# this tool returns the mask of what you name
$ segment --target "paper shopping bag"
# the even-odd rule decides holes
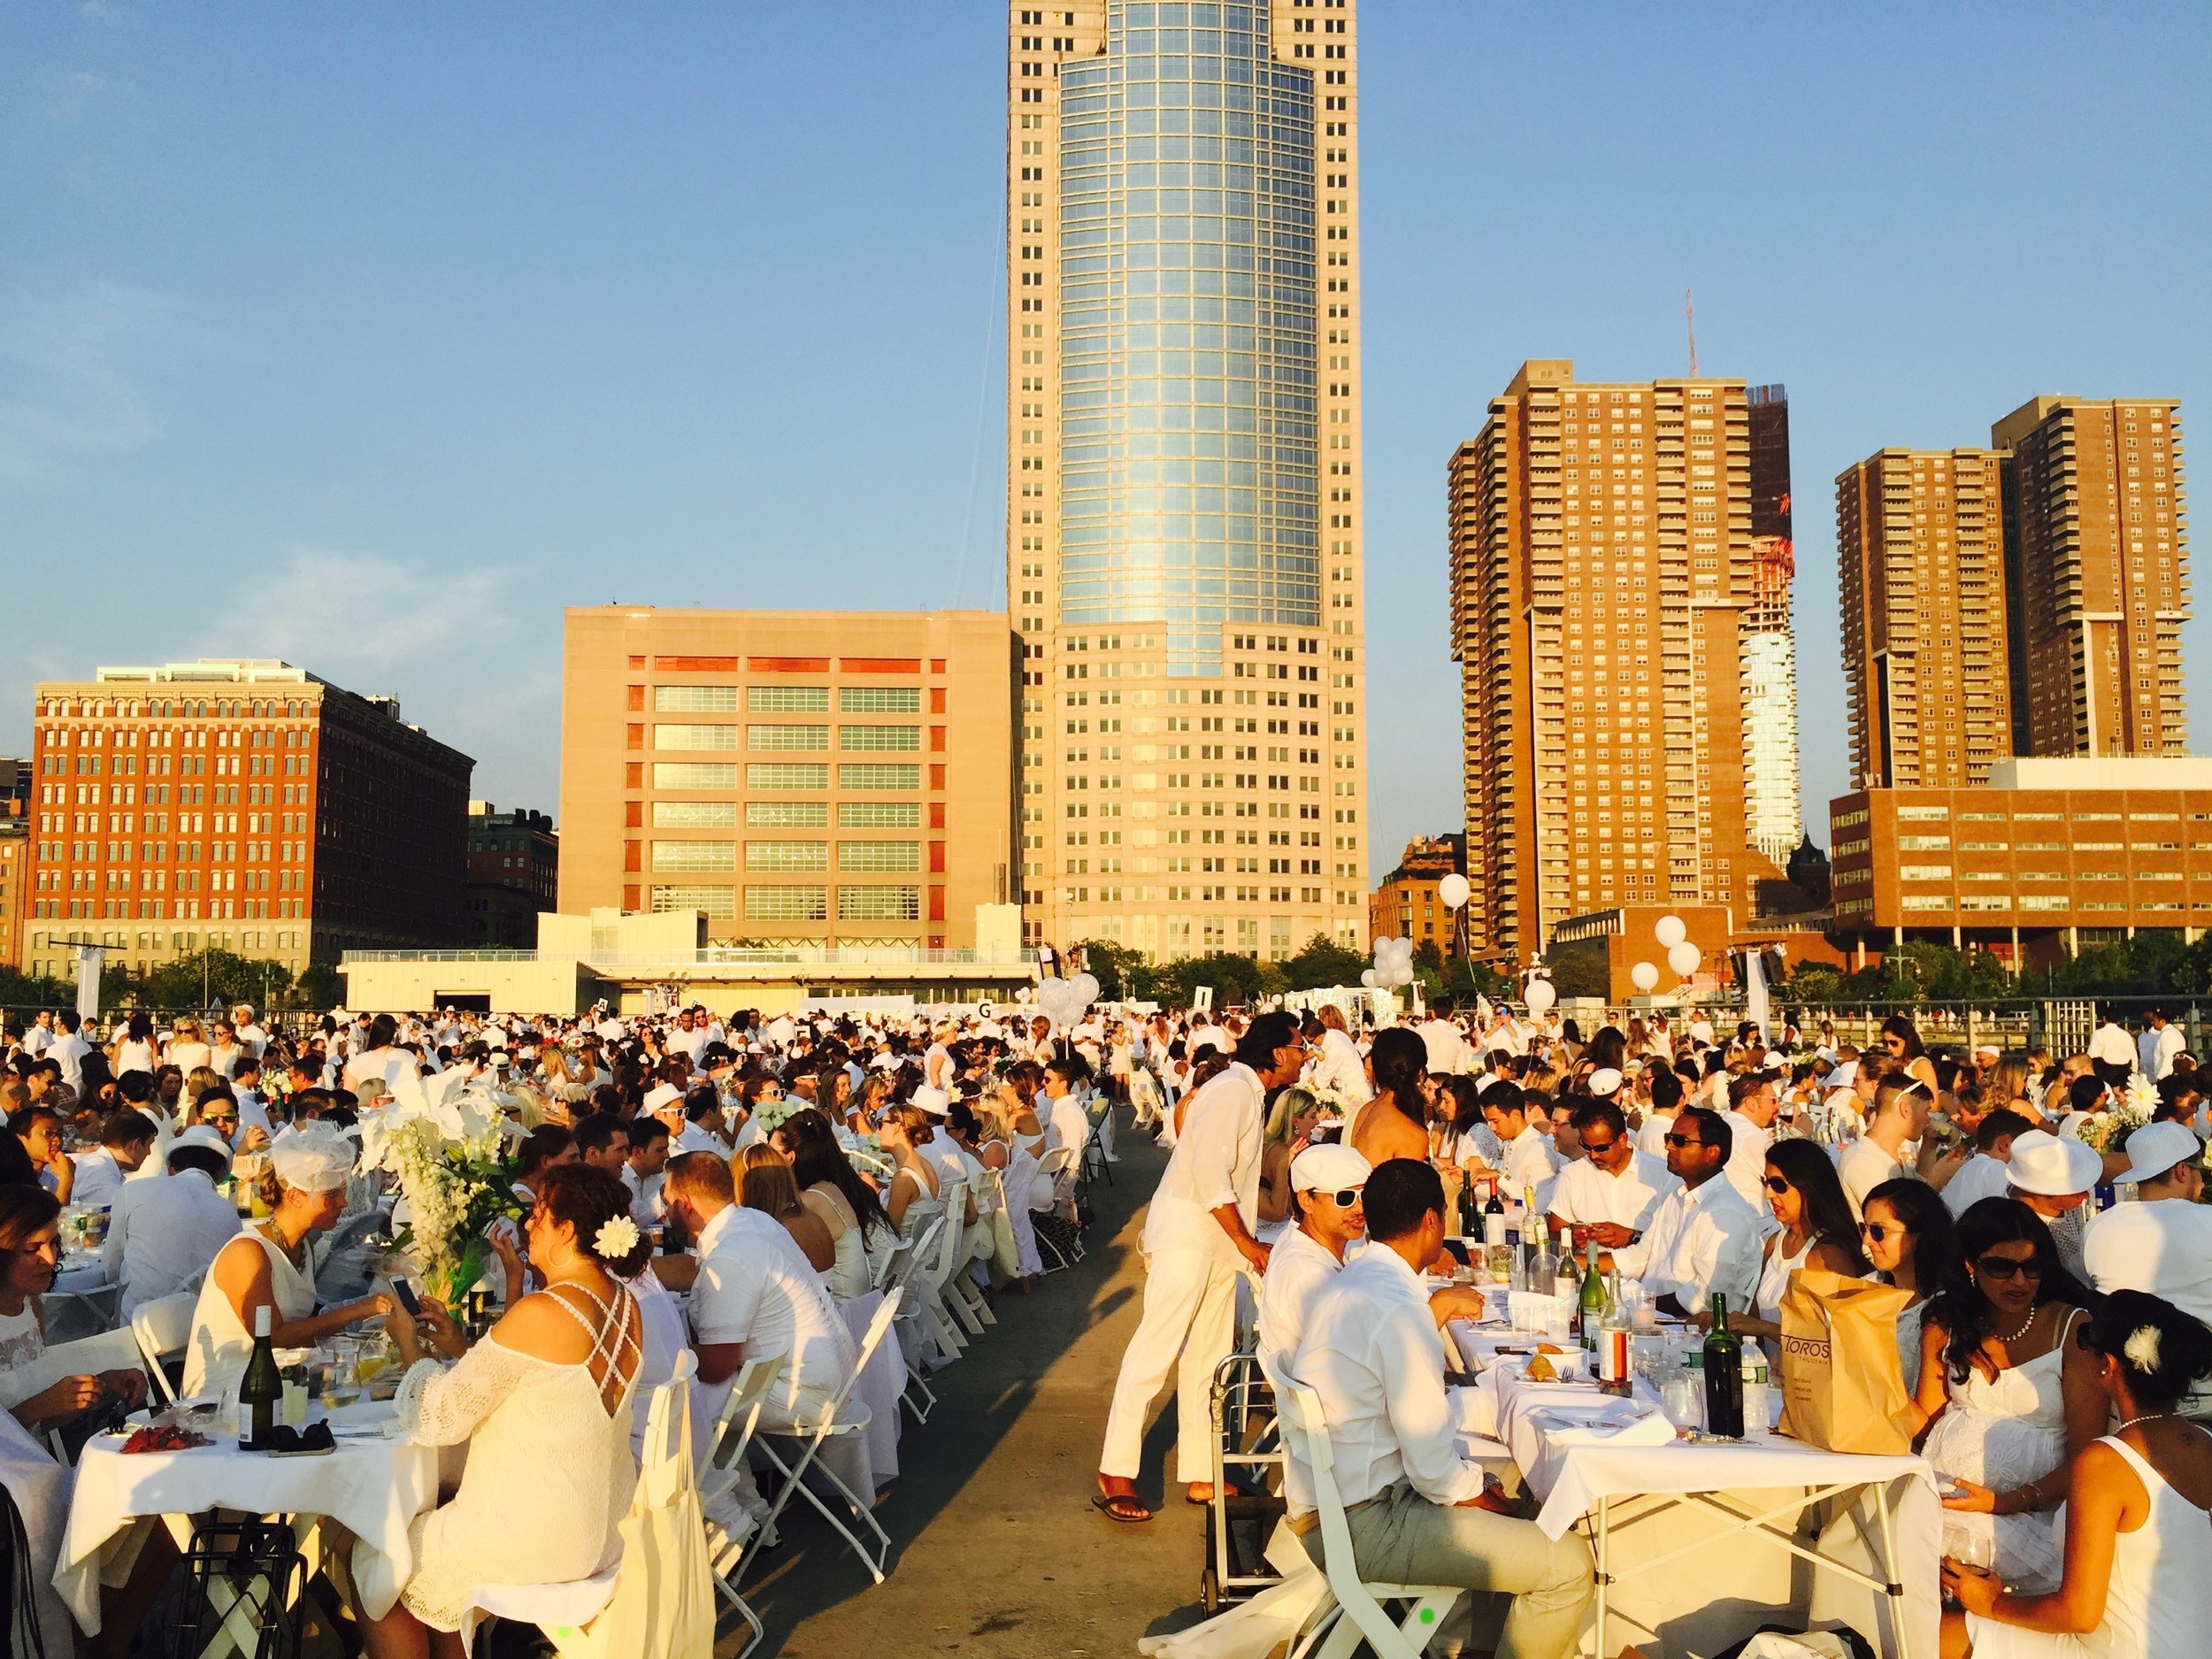
[[[1895,1318],[1911,1300],[1906,1291],[1820,1270],[1793,1271],[1780,1304],[1780,1379],[1784,1404],[1781,1432],[1809,1445],[1836,1452],[1899,1455],[1909,1452],[1914,1424],[1896,1348]]]

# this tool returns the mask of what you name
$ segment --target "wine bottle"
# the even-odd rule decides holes
[[[1482,1237],[1482,1225],[1478,1217],[1473,1180],[1471,1177],[1463,1179],[1457,1198],[1456,1215],[1458,1235],[1463,1240],[1473,1240]]]
[[[1580,1334],[1582,1348],[1594,1355],[1599,1347],[1599,1333],[1605,1317],[1607,1300],[1604,1282],[1597,1268],[1598,1248],[1594,1240],[1588,1244],[1586,1268],[1579,1292]]]
[[[265,1303],[256,1310],[253,1348],[239,1387],[240,1405],[248,1420],[243,1425],[248,1438],[242,1442],[250,1448],[265,1448],[281,1395],[281,1379],[274,1355],[272,1336],[273,1308]]]
[[[1702,1344],[1707,1432],[1717,1437],[1740,1440],[1744,1436],[1745,1419],[1740,1337],[1728,1328],[1725,1294],[1717,1294],[1712,1298],[1713,1326]]]

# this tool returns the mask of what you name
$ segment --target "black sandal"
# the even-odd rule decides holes
[[[1135,1494],[1127,1493],[1110,1494],[1101,1493],[1091,1499],[1093,1506],[1110,1519],[1120,1524],[1134,1525],[1152,1521],[1155,1513],[1145,1506]]]

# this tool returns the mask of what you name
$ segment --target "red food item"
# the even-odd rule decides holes
[[[207,1437],[197,1432],[164,1425],[147,1425],[134,1431],[126,1440],[122,1449],[124,1454],[180,1451],[211,1444]]]

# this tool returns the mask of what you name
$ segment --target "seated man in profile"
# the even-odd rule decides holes
[[[1459,1455],[1445,1383],[1446,1351],[1420,1276],[1441,1256],[1445,1230],[1442,1182],[1427,1163],[1394,1158],[1375,1168],[1362,1193],[1369,1247],[1348,1262],[1314,1310],[1292,1366],[1292,1376],[1319,1396],[1359,1574],[1366,1581],[1454,1586],[1513,1598],[1498,1651],[1517,1659],[1563,1659],[1575,1651],[1584,1614],[1594,1594],[1589,1547],[1575,1533],[1553,1541],[1535,1524],[1503,1515],[1479,1463]],[[1288,1523],[1317,1564],[1323,1556],[1310,1473],[1292,1459],[1286,1478]]]

